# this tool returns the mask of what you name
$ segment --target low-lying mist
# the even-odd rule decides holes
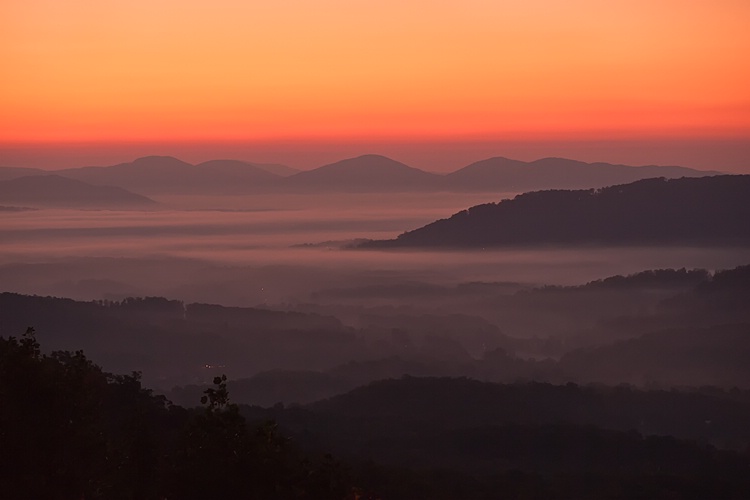
[[[42,210],[5,213],[0,224],[0,277],[4,290],[86,299],[119,298],[134,295],[160,295],[183,300],[246,306],[322,301],[329,304],[332,298],[325,290],[388,286],[392,293],[366,297],[367,305],[405,304],[401,286],[407,291],[414,283],[447,286],[470,282],[509,282],[522,286],[579,284],[617,274],[631,274],[645,269],[676,268],[726,269],[748,262],[748,249],[722,248],[516,248],[469,251],[373,251],[345,249],[347,242],[359,239],[390,238],[475,203],[492,200],[486,195],[442,194],[209,197],[170,197],[159,200],[164,208],[153,211],[110,211]],[[345,293],[340,302],[357,302],[358,293]],[[423,298],[413,292],[408,302],[416,304]]]
[[[63,330],[47,344],[62,349],[86,348],[114,370],[143,370],[145,380],[163,389],[210,380],[216,365],[233,378],[262,377],[250,385],[262,388],[246,402],[309,400],[313,394],[323,397],[372,380],[404,374],[466,376],[492,381],[533,380],[555,381],[584,380],[590,375],[575,366],[598,366],[585,350],[674,329],[700,328],[692,333],[698,353],[706,335],[735,335],[734,331],[709,330],[725,323],[742,323],[750,320],[740,307],[729,308],[725,290],[705,296],[695,291],[717,271],[750,263],[747,248],[713,247],[507,247],[466,251],[382,250],[352,249],[347,243],[361,239],[390,238],[476,203],[496,200],[483,195],[404,194],[255,197],[174,197],[161,199],[158,211],[33,210],[5,212],[0,223],[0,291],[105,302],[86,313],[93,317],[79,325],[75,315],[58,317],[31,301],[22,311],[0,311],[0,335],[12,335],[29,325],[39,326],[43,334]],[[692,373],[692,360],[684,373],[655,375],[662,383],[736,383],[744,372],[709,369]],[[657,369],[641,358],[631,364],[644,370],[612,375],[597,367],[601,380],[646,383]],[[617,275],[627,276],[653,269],[685,269],[675,272],[642,274],[632,278],[583,284]],[[175,302],[122,302],[129,297],[165,297]],[[673,337],[666,333],[642,345],[668,345]],[[203,309],[195,303],[259,309]],[[263,375],[270,370],[291,370],[290,374]],[[625,348],[615,347],[609,357],[622,356]],[[99,328],[113,330],[112,337],[98,335]],[[322,387],[314,390],[305,384],[318,379]],[[265,384],[266,376],[283,385]],[[730,352],[741,352],[742,339]],[[275,319],[257,323],[268,314]]]

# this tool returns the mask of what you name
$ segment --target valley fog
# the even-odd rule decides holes
[[[465,251],[378,251],[346,249],[346,244],[359,239],[386,239],[444,217],[475,204],[498,201],[513,194],[411,194],[392,195],[276,195],[233,197],[160,197],[161,209],[150,211],[33,210],[3,213],[0,225],[0,276],[4,290],[22,293],[64,296],[82,300],[119,299],[133,295],[159,295],[182,300],[242,306],[307,303],[322,289],[423,283],[450,286],[466,282],[504,282],[522,287],[540,285],[575,285],[617,274],[627,275],[647,269],[672,268],[728,269],[747,262],[748,250],[743,248],[617,248],[583,247],[508,248]],[[394,303],[404,298],[394,293]],[[376,299],[388,303],[387,295]]]
[[[650,366],[648,361],[618,361],[613,365],[637,371],[611,375],[603,368],[588,369],[599,356],[586,350],[635,339],[646,343],[652,333],[671,328],[711,327],[749,320],[734,291],[701,292],[716,271],[731,270],[728,280],[742,280],[749,257],[747,247],[620,247],[574,246],[501,247],[466,250],[364,250],[349,246],[363,239],[388,239],[478,203],[497,201],[512,195],[442,194],[294,195],[235,197],[162,197],[153,211],[35,210],[5,211],[0,226],[0,282],[3,288],[0,328],[8,336],[32,324],[42,331],[49,350],[83,347],[113,372],[141,371],[147,384],[165,391],[184,384],[205,384],[218,369],[234,380],[260,376],[256,389],[240,391],[239,400],[250,403],[309,402],[372,380],[405,375],[471,376],[494,381],[525,379],[560,382],[568,380],[672,384],[744,384],[745,372],[724,373],[726,365],[720,363],[707,371],[691,371],[696,360],[675,375]],[[322,377],[333,377],[316,390],[305,385],[310,370]],[[45,304],[48,296],[103,303],[61,302],[56,308]],[[189,405],[195,393],[169,395]],[[266,377],[285,379],[281,386],[261,382]],[[86,312],[64,313],[69,308],[86,307]],[[303,370],[288,380],[284,370]],[[584,356],[569,364],[566,356]]]

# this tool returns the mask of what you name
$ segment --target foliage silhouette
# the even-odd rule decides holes
[[[225,377],[216,377],[216,387],[207,390],[203,410],[188,410],[174,405],[141,386],[139,374],[113,375],[104,372],[80,351],[42,354],[33,328],[28,328],[21,338],[0,338],[0,483],[4,499],[119,499],[196,498],[321,499],[344,498],[352,487],[344,468],[328,455],[318,459],[309,458],[280,433],[273,422],[251,427],[228,397]]]

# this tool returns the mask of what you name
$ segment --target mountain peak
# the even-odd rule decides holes
[[[142,157],[136,158],[133,162],[133,163],[146,161],[165,160],[163,159],[182,161],[172,156],[166,155],[148,155]]]
[[[371,192],[379,191],[386,192],[401,192],[418,191],[434,189],[443,177],[438,175],[430,173],[414,168],[385,156],[374,154],[366,154],[322,166],[312,170],[301,172],[288,178],[288,185],[298,189],[304,189],[311,188],[338,191]]]
[[[350,169],[365,170],[386,169],[418,170],[405,164],[382,155],[372,154],[366,154],[361,156],[345,159],[319,168],[322,169],[341,169],[339,170]]]
[[[395,161],[390,158],[389,158],[384,155],[373,153],[367,153],[363,154],[349,159],[359,159],[374,158],[383,159],[391,161]]]
[[[153,165],[155,164],[165,166],[192,166],[191,164],[177,158],[170,156],[149,155],[149,156],[140,157],[130,162],[130,165],[135,166]],[[127,163],[123,164],[127,166]]]

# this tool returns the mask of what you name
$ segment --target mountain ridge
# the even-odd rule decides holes
[[[54,171],[46,171],[42,169],[27,167],[0,166],[0,181],[10,180],[21,177],[25,177],[39,175],[45,175],[54,173]]]
[[[603,187],[610,185],[627,183],[646,178],[663,177],[667,178],[694,177],[722,174],[717,171],[702,171],[680,166],[659,166],[655,165],[633,166],[600,162],[589,163],[565,158],[549,157],[527,162],[500,157],[495,157],[473,163],[446,175],[457,189],[473,190],[480,189],[501,189],[505,191],[518,191],[552,189],[581,189]]]
[[[146,156],[131,162],[102,167],[84,167],[60,170],[59,175],[95,184],[104,184],[115,185],[131,190],[148,194],[175,193],[241,193],[260,185],[268,185],[281,178],[253,164],[236,160],[214,160],[194,165],[170,156]],[[217,176],[217,169],[222,172]]]
[[[553,189],[588,189],[632,182],[645,178],[661,177],[670,178],[720,175],[719,171],[703,171],[677,166],[630,166],[600,162],[590,163],[555,157],[543,158],[529,162],[500,157],[481,160],[445,174],[415,168],[382,155],[367,154],[301,171],[283,165],[255,163],[230,159],[218,159],[192,164],[170,156],[148,156],[115,165],[79,167],[52,171],[14,167],[0,167],[0,180],[52,173],[92,184],[117,186],[147,195],[162,194],[234,194],[344,192],[474,192],[503,193]]]

